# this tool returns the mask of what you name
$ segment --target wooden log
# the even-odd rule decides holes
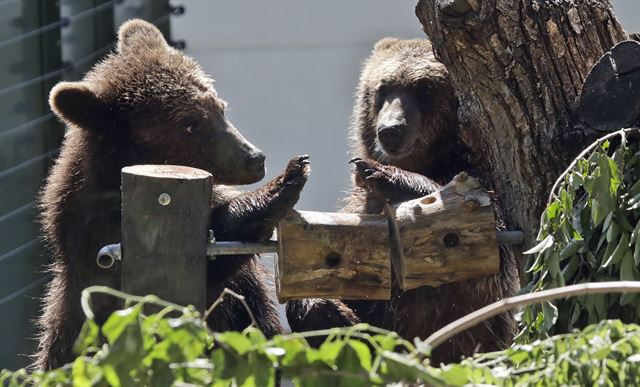
[[[368,215],[303,211],[299,212],[292,211],[280,221],[278,228],[279,250],[275,266],[275,273],[277,296],[280,301],[299,298],[385,299],[390,299],[391,283],[388,228],[384,217],[379,215]]]
[[[499,271],[500,260],[496,232],[496,224],[491,198],[480,186],[476,180],[463,173],[456,176],[454,180],[437,192],[422,198],[402,203],[395,211],[395,227],[391,257],[399,286],[404,290],[408,290],[427,285],[431,286],[494,274]]]
[[[212,186],[212,175],[199,169],[180,166],[162,165],[140,165],[122,168],[122,287],[123,291],[138,295],[154,294],[163,299],[184,305],[193,304],[200,312],[206,309],[206,272],[207,260],[206,253]]]

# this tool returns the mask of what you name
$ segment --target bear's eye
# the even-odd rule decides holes
[[[185,124],[185,130],[189,133],[193,133],[197,131],[197,123],[194,121],[190,121]]]
[[[420,98],[427,98],[431,96],[432,92],[432,90],[430,86],[426,85],[422,85],[417,88],[417,93]]]
[[[379,109],[380,106],[381,107],[386,97],[388,90],[386,86],[382,85],[376,89],[375,94],[375,102]]]

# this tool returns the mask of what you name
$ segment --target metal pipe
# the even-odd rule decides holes
[[[278,253],[278,241],[272,240],[259,243],[253,243],[234,241],[217,241],[207,243],[206,252],[206,256],[211,257],[229,255],[240,255],[270,253]],[[104,269],[110,268],[118,261],[122,260],[121,253],[121,246],[119,243],[105,246],[99,250],[96,261],[98,266]],[[511,245],[523,243],[524,239],[523,231],[496,231],[498,243]]]
[[[207,244],[207,256],[232,255],[252,254],[271,253],[278,253],[278,241],[269,240],[261,243],[249,243],[234,241],[218,241],[211,243],[211,242]]]
[[[115,263],[115,261],[121,261],[121,243],[107,245],[101,248],[98,253],[96,260],[97,265],[101,268],[106,269],[111,268]]]
[[[497,231],[496,236],[497,234],[497,240],[499,244],[513,245],[520,244],[524,242],[524,236],[523,232],[518,230],[512,231]]]

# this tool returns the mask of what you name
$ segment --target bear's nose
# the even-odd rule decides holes
[[[384,149],[388,150],[392,152],[400,149],[402,145],[403,134],[407,125],[401,124],[396,125],[387,125],[379,127],[378,132],[378,137],[380,142]]]
[[[262,151],[252,153],[249,157],[247,161],[247,165],[249,169],[253,171],[259,175],[264,175],[265,171],[265,164],[264,164],[266,156]]]

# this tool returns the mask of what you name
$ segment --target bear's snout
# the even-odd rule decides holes
[[[266,172],[265,167],[265,161],[266,157],[264,153],[259,150],[250,153],[245,159],[245,163],[246,169],[256,176],[256,179],[259,180],[263,178]]]
[[[381,125],[378,129],[378,138],[384,150],[394,153],[400,151],[403,146],[404,142],[404,135],[408,129],[406,124],[392,124],[388,125]]]

